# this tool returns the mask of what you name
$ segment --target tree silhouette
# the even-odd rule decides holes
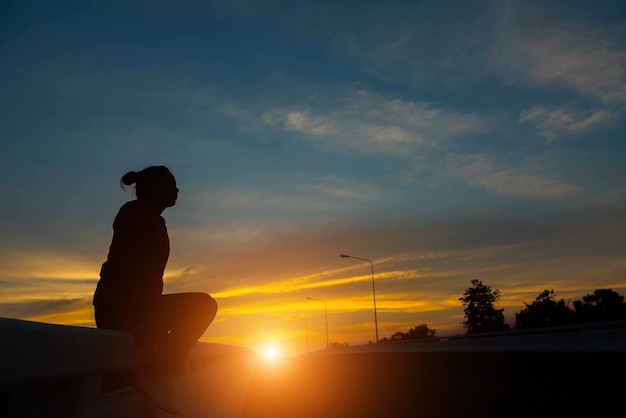
[[[500,298],[500,293],[498,289],[492,290],[489,285],[485,285],[480,281],[476,279],[471,281],[472,286],[466,290],[460,300],[465,307],[464,311],[466,319],[462,324],[467,330],[467,334],[506,330],[510,328],[505,322],[503,311],[505,309],[496,309],[494,305]]]
[[[423,338],[434,337],[436,333],[436,329],[431,329],[425,324],[422,324],[410,329],[407,334],[409,339],[419,339]]]
[[[422,339],[436,336],[436,329],[431,329],[425,324],[420,324],[413,328],[411,328],[407,333],[401,332],[397,332],[393,334],[390,338],[384,338],[379,341],[383,342],[402,340]]]
[[[538,328],[568,324],[571,320],[572,312],[563,299],[556,301],[556,295],[553,290],[543,290],[530,305],[524,302],[526,308],[515,314],[516,322],[516,327],[521,329],[528,328]]]
[[[583,297],[582,301],[579,300],[574,302],[575,318],[577,322],[591,322],[617,320],[626,319],[626,304],[623,303],[624,297],[615,292],[610,289],[596,289],[594,293]]]

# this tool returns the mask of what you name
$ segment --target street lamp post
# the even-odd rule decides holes
[[[327,305],[326,300],[317,298],[314,298],[308,297],[305,299],[309,300],[313,300],[322,301],[324,304],[325,310],[325,314],[326,334],[326,340],[327,342],[326,347],[327,349],[330,348],[329,345],[329,341],[328,324],[327,309]]]
[[[375,322],[376,338],[376,342],[379,343],[378,330],[377,314],[376,301],[376,297],[374,277],[374,272],[373,261],[369,259],[357,257],[345,254],[340,254],[340,258],[351,258],[363,261],[366,261],[370,263],[371,267],[372,288],[373,294],[374,314]]]

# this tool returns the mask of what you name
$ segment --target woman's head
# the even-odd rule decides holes
[[[170,207],[175,205],[179,189],[176,186],[176,181],[173,175],[166,166],[151,166],[139,171],[131,171],[126,173],[121,179],[121,186],[135,184],[135,193],[138,199],[148,200],[157,204],[163,208]]]

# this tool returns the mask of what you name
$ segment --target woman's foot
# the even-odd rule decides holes
[[[168,388],[164,386],[158,378],[144,374],[143,372],[138,372],[133,379],[133,386],[136,390],[149,399],[157,406],[170,414],[175,415],[178,413],[178,409],[174,403],[170,398],[168,394]]]

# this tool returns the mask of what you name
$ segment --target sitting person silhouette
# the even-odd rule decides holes
[[[166,166],[152,166],[138,172],[130,171],[121,178],[120,186],[135,184],[136,200],[125,203],[120,209],[113,223],[113,236],[107,259],[102,265],[99,282],[94,294],[93,302],[97,327],[126,331],[132,334],[142,366],[138,372],[133,374],[131,383],[136,389],[162,409],[173,414],[177,413],[177,409],[165,390],[162,380],[183,369],[185,356],[215,318],[218,303],[206,293],[163,294],[163,275],[169,255],[169,240],[164,218],[160,214],[167,208],[175,205],[179,190],[175,178]]]

